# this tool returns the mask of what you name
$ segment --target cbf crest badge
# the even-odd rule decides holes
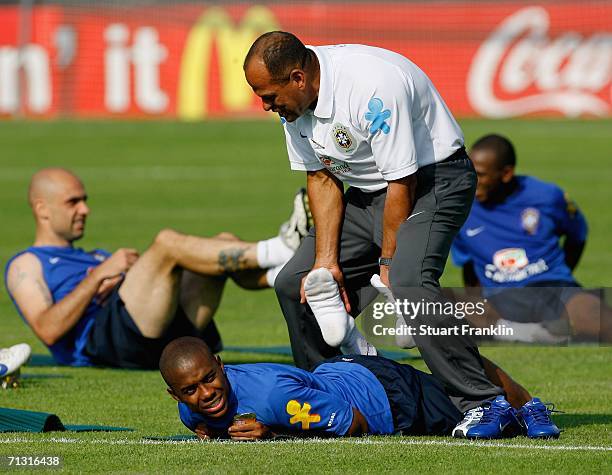
[[[332,128],[332,133],[335,145],[338,150],[342,153],[351,153],[355,150],[356,146],[356,142],[353,136],[349,131],[347,127],[341,124],[334,124]]]
[[[522,211],[521,216],[521,221],[523,229],[529,234],[532,235],[536,234],[539,224],[540,214],[538,210],[534,208],[527,208]]]

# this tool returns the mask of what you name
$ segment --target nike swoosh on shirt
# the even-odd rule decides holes
[[[49,262],[52,264],[57,264],[55,263],[59,262],[60,258],[58,257],[51,257],[53,258],[49,258]]]
[[[418,212],[413,214],[409,216],[406,220],[407,221],[414,217],[419,215],[425,212],[426,211],[420,211],[422,212]]]
[[[308,138],[308,136],[303,134],[302,133],[300,130],[300,137],[303,138]]]
[[[467,229],[466,231],[466,235],[469,237],[473,237],[481,233],[485,228],[485,226],[481,226],[481,227],[471,229]]]

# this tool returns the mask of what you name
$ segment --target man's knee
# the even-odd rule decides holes
[[[279,299],[300,300],[301,277],[288,269],[287,265],[277,276],[274,283],[274,289]]]
[[[240,241],[240,238],[233,234],[234,233],[226,232],[222,232],[212,237],[214,238],[212,239],[217,239],[231,241]]]
[[[151,247],[151,249],[161,254],[165,257],[173,257],[179,243],[184,237],[184,235],[170,228],[165,228],[158,232]]]

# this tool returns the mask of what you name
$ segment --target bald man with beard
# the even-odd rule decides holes
[[[85,251],[72,245],[84,235],[87,216],[90,212],[85,189],[80,179],[70,171],[59,168],[46,168],[32,176],[28,196],[36,224],[36,233],[33,245],[13,256],[6,266],[5,281],[10,296],[22,317],[41,341],[47,346],[58,363],[75,366],[101,365],[128,368],[156,368],[162,350],[169,341],[181,336],[191,336],[203,339],[217,351],[221,349],[220,338],[212,321],[228,276],[243,288],[254,289],[270,287],[276,274],[293,253],[278,237],[255,243],[245,242],[226,232],[211,239],[181,234],[170,229],[160,231],[149,248],[141,256],[135,248],[120,248],[112,254],[100,249]]]

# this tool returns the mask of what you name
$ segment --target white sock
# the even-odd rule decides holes
[[[288,247],[281,239],[280,237],[276,236],[277,237],[257,242],[257,258],[258,266],[263,269],[273,268],[284,264],[294,255],[294,251]]]
[[[512,334],[495,335],[493,339],[501,341],[515,341],[532,343],[536,342],[543,343],[560,343],[567,340],[567,336],[561,335],[562,336],[552,334],[544,327],[539,323],[534,322],[524,323],[511,321],[501,318],[496,322],[495,326],[500,327],[504,326],[508,329],[512,329]]]
[[[412,335],[404,335],[402,331],[405,324],[405,321],[401,313],[397,312],[396,315],[396,323],[395,327],[397,331],[395,337],[396,345],[401,348],[406,349],[410,349],[416,347],[416,344]],[[370,280],[371,285],[382,295],[385,296],[386,301],[395,305],[396,301],[391,291],[382,281],[378,274],[374,274]]]
[[[306,299],[312,310],[316,320],[320,327],[323,338],[327,344],[333,347],[339,347],[345,340],[349,333],[355,326],[354,320],[347,312],[340,296],[338,286],[331,273],[327,268],[320,268],[312,271],[308,274],[304,284],[304,288]]]
[[[352,329],[348,333],[345,338],[340,347],[343,354],[356,354],[374,356],[378,355],[376,348],[368,342],[358,329],[356,325],[353,325]]]
[[[278,275],[283,268],[285,264],[281,264],[281,265],[271,268],[268,269],[266,273],[266,279],[269,287],[273,288],[274,286],[275,280]]]
[[[344,354],[377,355],[377,350],[373,345],[369,344],[357,327],[353,318],[347,313],[339,293],[338,286],[328,269],[322,268],[310,272],[307,277],[304,286],[306,298],[320,327],[323,337],[327,344],[333,347],[339,347]]]

